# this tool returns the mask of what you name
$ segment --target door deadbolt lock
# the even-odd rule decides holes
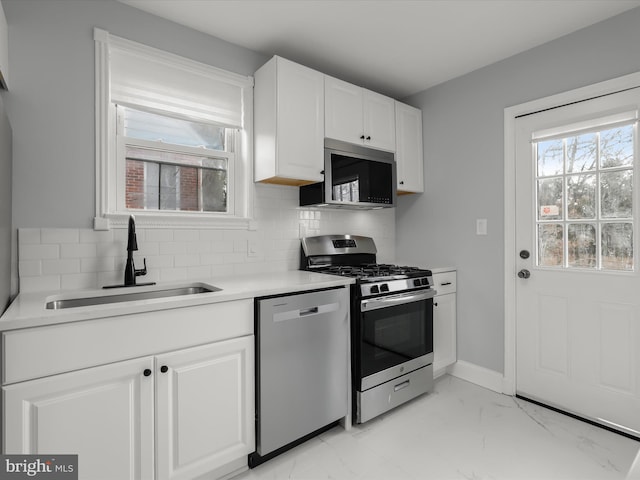
[[[518,277],[523,279],[527,279],[531,276],[530,271],[526,269],[523,269],[518,272]]]
[[[528,259],[530,256],[530,252],[527,250],[522,250],[519,252],[519,256],[523,259]]]

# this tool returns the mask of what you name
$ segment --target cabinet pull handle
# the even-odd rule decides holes
[[[444,282],[439,285],[443,286],[447,286],[452,284],[452,282]]]
[[[400,183],[399,181],[400,185],[404,185],[404,181],[400,181]]]
[[[360,136],[360,139],[363,140],[365,139],[365,135],[364,134]]]
[[[366,139],[367,140],[371,140],[371,136],[367,136]]]
[[[433,307],[438,307],[438,303],[436,302],[435,301],[433,305],[435,306]]]
[[[166,373],[168,370],[168,366],[164,365],[162,366],[161,366],[160,370],[162,373]]]
[[[151,375],[152,374],[152,370],[150,369],[146,369],[143,371],[143,375],[147,377]]]

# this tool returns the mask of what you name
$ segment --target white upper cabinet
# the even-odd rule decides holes
[[[8,29],[5,15],[1,3],[0,4],[0,88],[8,89],[8,78],[9,74],[8,69]]]
[[[395,108],[395,103],[393,99],[329,76],[325,76],[325,133],[326,137],[379,149],[391,151],[396,151]]]
[[[291,185],[301,185],[323,181],[324,159],[324,74],[279,57],[275,56],[255,73],[254,109],[255,161],[255,181]]]
[[[424,191],[423,168],[423,150],[422,111],[418,109],[408,105],[397,102],[395,104],[397,149],[396,152],[397,174],[397,186],[398,194],[409,193],[418,193]]]

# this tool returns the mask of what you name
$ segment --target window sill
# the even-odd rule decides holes
[[[185,228],[250,230],[255,229],[253,220],[249,218],[233,217],[210,214],[191,214],[183,212],[173,214],[169,212],[164,212],[132,211],[121,213],[112,213],[99,217],[94,217],[94,230],[108,230],[112,228],[127,228],[129,216],[134,214],[136,221],[136,226],[144,228]]]

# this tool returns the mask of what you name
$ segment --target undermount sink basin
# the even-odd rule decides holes
[[[152,299],[180,296],[193,295],[222,291],[217,287],[204,284],[192,284],[190,285],[171,287],[157,287],[153,289],[141,291],[131,291],[114,293],[85,297],[74,297],[60,296],[52,299],[46,302],[46,309],[55,310],[109,304]]]

